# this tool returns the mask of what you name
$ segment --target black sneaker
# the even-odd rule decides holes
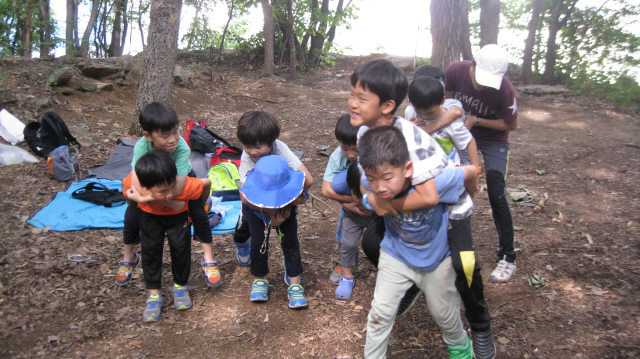
[[[421,294],[421,291],[415,284],[407,290],[398,307],[397,316],[400,316],[407,312],[415,303]]]
[[[472,337],[474,358],[479,359],[491,359],[495,358],[496,351],[492,333],[490,329],[483,332],[479,332],[471,331]]]

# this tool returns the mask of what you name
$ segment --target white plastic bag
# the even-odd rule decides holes
[[[218,197],[210,196],[211,203],[209,207],[209,212],[220,212],[223,218],[227,210],[233,209],[233,205],[223,205],[221,204],[222,200],[222,197]]]
[[[40,161],[27,151],[19,147],[7,145],[0,144],[0,163],[7,165],[20,164],[25,162],[30,163],[36,163]]]
[[[0,113],[0,135],[8,142],[14,145],[20,142],[24,141],[24,136],[23,132],[25,127],[25,125],[9,112],[4,109]]]

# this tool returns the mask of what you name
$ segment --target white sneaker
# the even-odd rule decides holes
[[[512,276],[516,271],[516,263],[510,263],[503,259],[498,262],[497,266],[490,276],[488,281],[495,283],[506,282],[510,280]]]

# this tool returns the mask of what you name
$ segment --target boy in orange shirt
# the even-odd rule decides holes
[[[172,273],[175,283],[171,290],[176,310],[190,309],[192,305],[187,284],[190,273],[191,258],[190,227],[188,223],[188,201],[206,198],[210,192],[211,180],[188,177],[181,192],[177,194],[177,171],[175,163],[168,153],[155,150],[144,155],[136,162],[135,172],[141,187],[150,192],[155,202],[138,203],[137,208],[140,229],[143,275],[149,294],[143,314],[143,321],[150,322],[158,321],[164,306],[164,300],[160,293],[162,270],[162,258],[165,233],[167,234],[170,248]],[[127,198],[134,193],[131,186],[131,173],[123,182],[123,193]]]

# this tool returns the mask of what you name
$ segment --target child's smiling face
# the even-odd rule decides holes
[[[387,163],[380,166],[376,170],[365,169],[365,174],[370,187],[373,193],[384,200],[390,200],[394,198],[400,193],[408,188],[410,184],[410,179],[413,171],[412,162],[408,161],[404,166],[399,167],[395,167]]]
[[[173,153],[176,149],[180,139],[179,128],[177,125],[173,130],[167,131],[160,131],[160,130],[149,133],[145,131],[143,134],[147,141],[152,142],[154,148],[157,150],[169,153]]]
[[[371,91],[362,87],[359,81],[356,86],[352,86],[348,103],[348,107],[351,118],[351,124],[356,127],[363,125],[370,127],[375,127],[383,125],[387,125],[385,116],[390,114],[395,106],[395,102],[390,100],[380,105],[380,97]]]
[[[271,146],[264,144],[243,145],[243,148],[245,152],[249,155],[254,162],[256,162],[261,158],[270,154],[271,152]]]

